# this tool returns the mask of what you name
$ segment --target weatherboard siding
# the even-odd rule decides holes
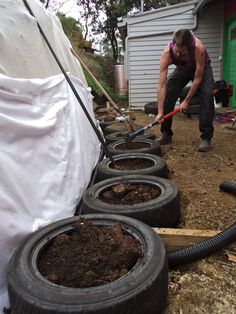
[[[145,103],[156,100],[156,90],[158,82],[159,64],[162,51],[172,36],[174,30],[180,28],[193,28],[195,23],[195,19],[192,13],[193,7],[193,3],[183,6],[166,10],[166,17],[164,9],[163,11],[136,18],[132,18],[130,23],[128,21],[128,38],[126,50],[126,59],[127,75],[129,82],[129,104],[131,109],[143,109]],[[205,44],[210,54],[212,61],[214,76],[216,80],[220,79],[220,70],[219,57],[221,53],[222,31],[223,15],[222,1],[217,0],[212,3],[206,5],[198,17],[198,25],[194,32]],[[173,72],[174,66],[169,67],[169,73]],[[137,18],[137,23],[134,22]]]
[[[216,0],[204,6],[203,10],[199,12],[198,22],[198,26],[194,32],[201,40],[207,48],[210,56],[213,70],[214,80],[221,80],[221,63],[218,57],[222,56],[223,34],[224,17],[223,12],[224,14],[224,6],[223,1],[218,1]]]

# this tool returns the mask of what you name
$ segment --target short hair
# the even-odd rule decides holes
[[[173,44],[175,44],[180,47],[185,46],[189,47],[191,45],[193,36],[192,32],[188,29],[180,29],[176,31],[175,31],[173,35]]]

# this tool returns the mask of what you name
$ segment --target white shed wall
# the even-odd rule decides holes
[[[223,46],[223,31],[224,19],[223,15],[224,11],[224,2],[220,0],[215,0],[203,7],[202,12],[199,12],[197,28],[194,30],[194,34],[199,37],[206,47],[210,55],[211,59],[211,64],[213,69],[214,79],[217,80],[221,80],[221,63],[219,58],[222,54]]]

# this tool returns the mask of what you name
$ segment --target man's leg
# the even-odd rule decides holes
[[[211,147],[211,138],[213,137],[214,129],[213,125],[214,113],[215,112],[214,107],[214,102],[212,90],[214,81],[213,76],[212,69],[210,63],[207,63],[205,67],[203,78],[201,84],[198,89],[198,92],[200,100],[200,107],[199,124],[200,136],[202,141],[199,147],[199,151],[203,151],[204,152],[208,151]]]
[[[164,108],[164,115],[168,113],[174,109],[175,105],[176,102],[180,94],[183,89],[191,79],[192,78],[188,72],[183,71],[176,68],[171,74],[168,78],[167,83],[167,88],[165,101]],[[161,144],[165,144],[166,143],[171,142],[171,138],[173,134],[173,132],[171,128],[172,124],[172,117],[170,117],[161,124],[161,128],[162,136],[158,139]]]

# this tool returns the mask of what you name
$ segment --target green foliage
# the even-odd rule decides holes
[[[114,89],[114,87],[110,86],[107,81],[101,80],[99,80],[99,82],[107,93],[117,105],[122,106],[126,108],[128,107],[128,97],[126,97],[118,95]],[[89,87],[94,91],[100,96],[104,95],[103,94],[103,93],[99,87],[96,84],[89,74],[85,71],[84,71],[87,82]]]
[[[127,97],[123,97],[118,95],[115,90],[114,75],[114,66],[115,64],[113,59],[111,58],[88,54],[80,50],[78,53],[89,69],[98,81],[114,101],[119,105],[127,107],[128,105],[128,101]],[[103,93],[100,89],[96,84],[93,79],[88,72],[84,69],[84,73],[89,87],[94,91],[101,97]]]
[[[108,92],[113,94],[115,98],[114,85],[114,67],[115,63],[113,58],[100,56],[101,55],[90,54],[86,53],[81,47],[91,47],[91,42],[85,41],[83,38],[81,29],[79,24],[74,18],[68,17],[61,13],[57,13],[58,16],[62,24],[63,29],[75,50],[80,56],[86,65],[100,83]],[[84,72],[89,86],[100,95],[101,92],[84,68]]]
[[[58,11],[57,15],[60,20],[64,31],[67,36],[70,37],[72,32],[75,30],[81,33],[81,31],[77,21],[73,18],[71,17],[66,17],[63,13],[59,12]]]
[[[77,4],[83,7],[83,17],[86,21],[86,26],[90,17],[91,20],[91,26],[94,34],[99,34],[104,33],[105,35],[104,43],[107,52],[112,51],[112,57],[116,62],[119,58],[119,40],[121,40],[117,25],[119,17],[125,16],[134,9],[139,12],[140,6],[140,0],[132,0],[134,1],[126,0],[77,0]],[[155,9],[165,6],[182,2],[185,0],[144,0],[144,11]],[[106,19],[102,20],[100,19],[101,13],[106,15]]]
[[[92,46],[92,43],[93,42],[84,40],[82,31],[82,27],[80,23],[74,19],[75,18],[65,16],[63,13],[59,12],[58,11],[57,15],[61,22],[62,26],[63,29],[68,38],[71,42],[73,47],[75,48],[86,47],[88,48]]]
[[[144,11],[148,11],[154,9],[156,9],[170,5],[178,4],[178,3],[190,1],[191,0],[158,0],[160,1],[152,0],[144,0]]]

